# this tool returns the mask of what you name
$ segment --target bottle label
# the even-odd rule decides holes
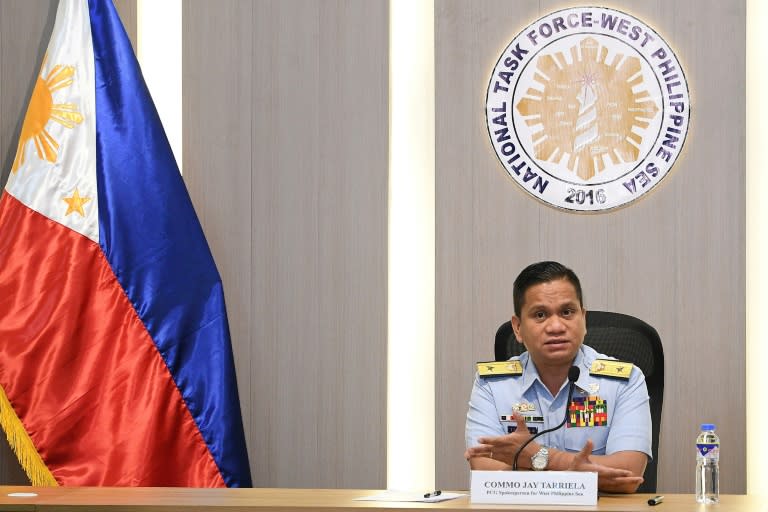
[[[697,443],[696,445],[698,453],[703,457],[710,458],[719,458],[719,444],[703,443]]]

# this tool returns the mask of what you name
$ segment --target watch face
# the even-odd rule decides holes
[[[532,458],[532,468],[535,470],[541,470],[545,469],[548,461],[548,450],[545,448],[541,448]]]

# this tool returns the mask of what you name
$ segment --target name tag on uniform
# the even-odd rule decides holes
[[[530,423],[539,423],[543,424],[544,420],[543,416],[523,416],[525,422],[530,433],[535,434],[539,432],[539,428],[535,426],[531,426]],[[503,423],[512,423],[509,425],[507,425],[506,429],[507,433],[512,433],[516,431],[517,425],[515,420],[512,414],[506,415],[500,415],[500,421]]]
[[[526,423],[543,423],[544,421],[543,416],[523,415],[523,417]],[[515,422],[514,416],[511,413],[506,415],[500,415],[500,422]]]
[[[507,433],[511,433],[515,432],[517,428],[517,424],[507,425]],[[534,426],[527,426],[529,432],[533,435],[534,435],[538,432],[538,428]]]

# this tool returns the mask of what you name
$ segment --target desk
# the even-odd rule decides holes
[[[551,511],[662,512],[681,511],[714,512],[721,510],[732,512],[766,511],[768,506],[757,497],[741,495],[723,495],[719,507],[705,507],[696,503],[692,495],[666,495],[664,503],[655,507],[648,507],[647,500],[651,495],[621,495],[600,497],[598,507],[583,507],[495,506],[470,504],[468,496],[459,499],[430,504],[393,502],[356,502],[354,498],[374,494],[381,491],[338,489],[223,489],[52,487],[43,488],[0,486],[0,511],[76,511],[117,512],[129,511],[150,512],[170,512],[194,510],[206,512],[265,512],[269,511],[290,512],[328,512],[349,509],[385,511],[402,512],[430,509],[455,512],[512,510],[517,511]],[[11,498],[6,495],[12,492],[37,492],[37,497]]]

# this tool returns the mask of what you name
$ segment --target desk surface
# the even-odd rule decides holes
[[[0,486],[0,510],[29,511],[117,511],[168,512],[186,510],[221,511],[234,512],[241,511],[320,512],[344,509],[371,509],[402,512],[411,510],[438,509],[442,511],[464,511],[468,510],[591,511],[631,512],[704,511],[726,510],[736,512],[768,510],[768,506],[756,496],[734,495],[722,495],[719,507],[705,507],[697,504],[692,495],[666,495],[664,503],[652,508],[647,505],[648,495],[629,495],[601,496],[597,507],[556,506],[552,507],[507,505],[503,506],[472,505],[467,496],[458,499],[436,503],[372,502],[352,501],[356,498],[374,494],[381,491],[338,489],[200,489],[178,488],[115,488],[69,487],[39,488]],[[36,497],[8,497],[12,492],[36,492]]]

